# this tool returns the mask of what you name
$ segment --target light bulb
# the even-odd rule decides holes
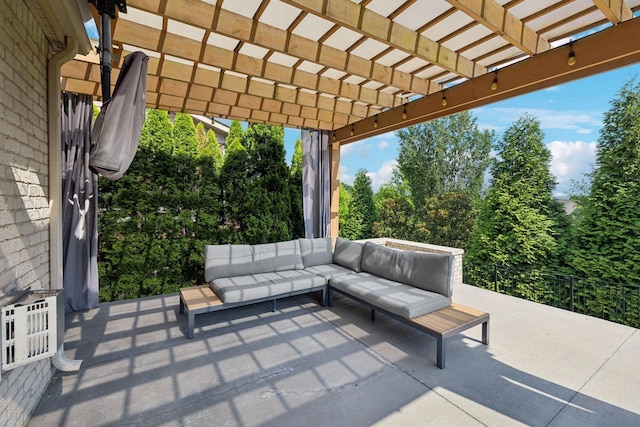
[[[498,86],[497,78],[494,78],[492,83],[490,87],[492,88],[490,89],[494,91],[497,90]]]
[[[571,51],[568,58],[567,63],[569,66],[573,66],[576,64],[577,60],[573,51]]]
[[[443,95],[441,103],[443,107],[444,106],[447,106],[448,103],[446,97],[444,96]]]

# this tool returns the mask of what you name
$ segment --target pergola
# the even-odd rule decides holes
[[[110,80],[114,86],[124,55],[140,49],[150,57],[146,101],[149,108],[292,127],[326,130],[331,134],[332,228],[337,231],[337,188],[340,146],[354,141],[640,61],[640,20],[634,17],[640,9],[640,0],[127,0],[127,13],[120,13],[112,24],[114,71]],[[99,55],[78,56],[62,67],[62,90],[101,96]]]

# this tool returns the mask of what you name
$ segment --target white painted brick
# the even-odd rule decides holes
[[[48,45],[43,33],[23,0],[0,0],[0,153],[0,244],[1,250],[0,273],[0,295],[21,286],[31,285],[37,289],[49,287],[49,253],[48,228],[50,211],[48,205],[48,171],[47,96],[46,92]],[[43,361],[2,373],[0,384],[0,426],[24,426],[45,390],[52,375],[50,361]]]

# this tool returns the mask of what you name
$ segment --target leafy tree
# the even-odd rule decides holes
[[[384,198],[376,208],[377,212],[377,219],[373,226],[373,237],[384,237],[408,240],[415,240],[414,208],[409,198],[401,195]]]
[[[435,197],[427,198],[421,217],[424,221],[418,225],[418,234],[421,240],[427,241],[433,244],[458,248],[466,249],[469,237],[475,224],[476,215],[470,195],[465,192],[447,192]]]
[[[409,190],[406,185],[402,181],[401,179],[395,179],[391,181],[393,182],[384,183],[380,186],[379,190],[374,194],[374,200],[376,209],[381,209],[383,205],[385,200],[390,199],[407,199],[410,203],[410,197]]]
[[[593,173],[589,196],[584,199],[573,245],[571,264],[579,274],[598,280],[631,283],[640,283],[640,221],[638,221],[638,206],[640,206],[640,119],[640,85],[632,80],[623,86],[606,113],[598,142],[596,162],[596,168]]]
[[[403,180],[409,188],[414,205],[420,209],[428,198],[438,196],[446,192],[465,191],[474,201],[480,197],[485,172],[489,164],[489,152],[495,135],[491,132],[479,130],[474,117],[468,112],[461,113],[406,128],[397,132],[399,140],[398,170]]]
[[[302,144],[299,138],[294,145],[294,153],[292,158],[291,171],[289,180],[289,184],[291,203],[291,210],[292,230],[293,238],[301,238],[305,237],[303,206],[302,172]]]
[[[524,116],[517,120],[504,134],[497,146],[498,157],[491,167],[491,182],[478,216],[476,227],[472,235],[467,253],[465,267],[470,283],[486,287],[488,279],[486,273],[495,264],[541,272],[558,253],[557,202],[553,201],[552,192],[556,184],[549,170],[551,153],[544,144],[539,122],[531,116]],[[536,287],[535,282],[522,281],[519,290],[523,296],[535,300],[543,300],[546,291]]]

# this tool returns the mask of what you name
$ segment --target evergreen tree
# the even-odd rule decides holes
[[[240,143],[244,145],[244,134],[241,123],[234,119],[231,123],[228,135],[227,136],[227,145],[232,142],[236,139],[238,139]]]
[[[213,160],[216,169],[219,173],[223,163],[223,157],[221,149],[219,143],[215,134],[212,130],[208,130],[206,136],[205,145],[201,149],[201,155],[210,156]]]
[[[360,169],[357,173],[354,182],[349,209],[349,214],[353,223],[353,234],[351,238],[356,239],[364,239],[371,238],[373,234],[373,225],[376,219],[376,213],[371,180],[364,169]]]
[[[141,134],[139,146],[148,148],[154,151],[163,151],[170,154],[174,151],[174,143],[172,129],[172,125],[169,119],[167,111],[150,109],[146,112],[146,117]]]
[[[291,199],[291,210],[292,230],[293,238],[301,238],[305,237],[303,206],[302,172],[302,144],[299,138],[294,145],[294,153],[292,159],[291,170],[289,182],[290,195]]]
[[[251,190],[255,195],[254,200],[254,208],[259,221],[253,224],[251,228],[246,231],[250,243],[263,243],[287,240],[292,239],[291,202],[289,188],[290,170],[286,162],[284,144],[284,132],[281,127],[258,124],[251,124],[244,135],[250,159],[249,170],[249,181],[252,186]]]
[[[573,245],[573,257],[570,263],[579,274],[597,280],[640,284],[640,222],[638,218],[638,209],[640,201],[640,85],[632,80],[623,86],[606,113],[598,142],[596,168],[592,175],[591,189],[588,197],[583,202]]]
[[[552,192],[556,184],[549,170],[551,153],[544,144],[539,122],[531,116],[524,116],[508,129],[497,146],[498,158],[491,166],[491,183],[480,211],[465,260],[465,270],[469,277],[469,283],[487,287],[488,277],[486,273],[492,271],[493,264],[500,264],[519,269],[527,269],[530,273],[530,280],[522,280],[518,285],[518,292],[529,299],[544,301],[547,290],[537,284],[535,278],[557,255],[558,245],[556,238],[558,231],[556,216],[557,202],[553,201]]]
[[[339,185],[339,235],[344,238],[349,239],[356,239],[356,227],[350,213],[351,201],[352,187],[347,184],[340,182]]]
[[[194,157],[199,154],[199,145],[196,134],[196,128],[193,119],[190,115],[183,113],[176,113],[173,123],[173,133],[176,145],[175,153]]]
[[[195,128],[196,132],[196,140],[198,144],[198,151],[201,152],[207,144],[207,131],[206,131],[203,123],[199,121]]]
[[[121,180],[115,181],[99,179],[100,193],[99,227],[100,231],[99,266],[101,277],[100,300],[107,301],[134,298],[178,291],[178,287],[188,285],[194,277],[189,271],[193,266],[184,261],[188,253],[185,244],[185,229],[180,224],[180,205],[184,198],[189,199],[190,194],[181,194],[175,184],[176,164],[184,164],[184,159],[176,160],[172,154],[174,145],[171,126],[166,112],[149,110],[143,127],[139,149],[127,173]]]
[[[239,136],[231,140],[227,139],[227,145],[223,164],[220,175],[220,181],[223,197],[223,217],[225,234],[222,238],[229,243],[235,244],[240,243],[247,243],[244,238],[248,223],[252,221],[253,203],[248,192],[251,186],[247,181],[249,170],[249,156]]]

